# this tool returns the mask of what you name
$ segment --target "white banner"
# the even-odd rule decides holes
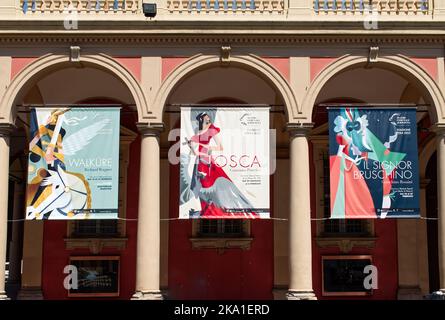
[[[183,219],[196,218],[270,218],[269,187],[269,147],[269,108],[192,108],[181,108],[180,191],[180,204],[179,217]]]

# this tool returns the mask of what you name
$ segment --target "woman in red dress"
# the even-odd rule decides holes
[[[220,129],[213,125],[210,117],[207,113],[203,112],[196,117],[198,124],[199,132],[188,141],[190,148],[197,158],[197,162],[192,179],[192,189],[198,188],[198,192],[201,204],[201,210],[200,217],[205,218],[253,218],[258,217],[258,213],[252,212],[252,206],[250,202],[230,179],[221,167],[216,164],[211,154],[216,151],[223,151],[223,147],[220,139],[218,135]],[[213,138],[215,145],[209,145]],[[195,185],[198,181],[198,186]]]

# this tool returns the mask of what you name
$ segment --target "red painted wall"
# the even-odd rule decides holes
[[[11,62],[11,72],[10,79],[12,79],[21,71],[27,66],[35,60],[38,58],[32,57],[12,57]]]
[[[265,57],[264,60],[265,60],[270,64],[288,81],[290,81],[290,59],[286,57],[286,58],[269,57]]]
[[[126,68],[140,83],[141,80],[141,71],[142,73],[141,67],[142,61],[140,57],[115,57],[115,61],[116,60]]]
[[[273,279],[273,265],[274,261],[273,252],[273,224],[272,220],[260,221],[251,221],[251,235],[254,239],[250,250],[243,251],[239,249],[229,249],[219,255],[215,249],[193,250],[189,239],[192,235],[192,221],[183,220],[170,221],[169,232],[169,298],[177,299],[272,299]],[[170,217],[175,218],[179,216],[178,210],[179,206],[178,200],[179,196],[179,166],[170,166]]]
[[[310,77],[311,83],[315,78],[315,77],[331,63],[335,61],[336,59],[337,58],[327,57],[311,57],[310,60]]]
[[[436,81],[437,81],[438,77],[438,66],[437,59],[435,58],[421,58],[413,57],[410,59],[417,64],[422,68]]]
[[[64,267],[69,264],[69,260],[70,256],[87,256],[93,254],[87,249],[66,250],[64,241],[67,231],[67,222],[63,221],[45,221],[44,227],[43,250],[42,289],[45,299],[68,299],[67,292],[63,286],[63,281],[66,276],[63,272]],[[99,256],[108,256],[106,255],[120,256],[120,295],[117,299],[130,299],[133,294],[135,289],[136,267],[137,221],[126,221],[126,235],[128,239],[126,249],[120,251],[116,249],[110,248],[105,249],[100,252]],[[139,182],[140,138],[138,138],[130,145],[130,161],[128,169],[127,200],[127,207],[126,214],[128,219],[137,219],[138,206]],[[122,118],[121,123],[136,132],[135,120]]]
[[[165,57],[163,58],[162,59],[162,67],[161,78],[163,82],[167,76],[177,67],[186,61],[189,58],[183,57]]]

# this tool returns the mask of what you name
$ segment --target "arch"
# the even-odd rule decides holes
[[[421,85],[422,92],[432,105],[430,112],[430,116],[433,122],[442,122],[445,114],[445,98],[443,93],[437,84],[426,71],[408,58],[399,54],[395,56],[383,56],[378,58],[378,62],[373,63],[373,67],[391,70],[412,81]],[[313,107],[319,94],[324,87],[326,83],[336,75],[343,71],[364,66],[368,63],[366,56],[355,56],[345,55],[330,64],[318,74],[311,84],[305,97],[302,103],[302,113],[307,119],[311,119]]]
[[[289,122],[296,118],[298,113],[298,104],[293,91],[284,77],[272,66],[260,58],[254,55],[238,56],[230,56],[230,67],[235,66],[255,72],[259,76],[264,78],[275,87],[281,95],[285,105],[286,116]],[[162,116],[165,106],[170,95],[178,84],[189,75],[211,67],[220,65],[221,61],[219,56],[198,54],[192,57],[174,69],[166,78],[163,82],[157,93],[153,104],[154,108],[153,113],[158,119],[162,119]]]
[[[66,67],[74,67],[77,65],[70,61],[69,56],[61,55],[48,54],[37,59],[29,64],[17,74],[10,84],[2,98],[0,106],[0,122],[2,121],[10,123],[14,123],[15,118],[14,109],[14,102],[20,92],[30,86],[33,80],[38,78],[51,72]],[[85,55],[80,57],[80,63],[84,66],[88,66],[108,72],[117,77],[129,90],[134,99],[137,109],[139,122],[143,122],[143,119],[151,118],[146,97],[142,88],[134,76],[123,66],[109,56],[102,54],[96,55]]]

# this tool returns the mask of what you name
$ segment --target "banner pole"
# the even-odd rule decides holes
[[[322,103],[315,106],[318,107],[325,107],[328,111],[329,109],[348,108],[374,109],[395,109],[393,108],[415,109],[421,112],[428,111],[429,104],[424,104],[402,103],[395,104],[387,103],[359,103],[355,104],[351,103],[343,103],[345,104],[339,103]]]
[[[128,107],[137,106],[134,104],[109,104],[111,103],[105,104],[69,104],[61,103],[59,104],[26,104],[16,105],[16,107],[23,108],[60,108],[67,107],[76,108],[76,107],[80,108],[84,108],[88,107],[92,108],[109,107]]]

